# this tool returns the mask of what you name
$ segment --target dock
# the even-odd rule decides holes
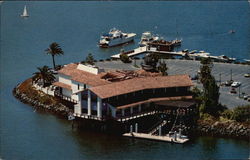
[[[164,136],[150,135],[152,134],[140,133],[133,132],[131,133],[126,133],[122,135],[126,137],[137,138],[144,139],[153,140],[167,142],[176,143],[178,144],[182,144],[188,141],[190,139],[184,138],[178,138],[174,139],[174,137],[170,137],[169,135]]]
[[[181,51],[180,52],[176,52],[160,51],[156,50],[156,48],[152,48],[152,46],[149,50],[147,47],[148,46],[142,46],[144,47],[139,47],[135,49],[121,53],[116,54],[111,56],[111,58],[115,59],[119,59],[121,54],[125,54],[129,57],[131,57],[146,53],[151,53],[166,54],[176,56],[184,56],[185,54],[185,53]]]
[[[220,62],[232,62],[236,60],[237,59],[233,58],[227,57],[223,55],[219,56],[213,56],[209,54],[211,53],[207,53],[203,51],[198,52],[195,50],[190,52],[187,50],[175,52],[158,50],[154,47],[147,48],[149,47],[145,46],[142,46],[144,47],[139,47],[135,49],[128,51],[119,53],[111,56],[112,59],[119,59],[121,54],[125,54],[129,57],[133,57],[142,54],[149,53],[153,53],[165,55],[172,56],[189,57],[189,58],[194,60],[197,59],[206,58],[210,58],[215,61]],[[250,62],[250,60],[244,60],[248,63]],[[195,51],[197,52],[194,52]]]

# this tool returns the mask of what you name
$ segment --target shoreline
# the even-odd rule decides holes
[[[15,87],[14,87],[12,92],[14,96],[15,97],[22,102],[40,110],[40,109],[46,111],[44,112],[52,113],[56,115],[64,118],[67,119],[68,114],[73,111],[71,109],[61,103],[57,101],[55,97],[49,96],[45,94],[40,94],[39,91],[31,87],[31,83],[31,79],[27,79],[19,84]],[[191,135],[219,137],[228,138],[241,139],[250,140],[250,125],[233,121],[226,121],[222,122],[217,120],[205,121],[207,120],[198,120],[197,124],[193,126],[195,126],[191,131]],[[53,101],[50,101],[54,103],[47,104],[49,103],[43,103],[40,99],[44,97],[48,96]],[[32,93],[32,97],[31,94],[26,93],[27,89]],[[26,89],[24,90],[23,91],[24,86]],[[56,103],[53,102],[54,100]]]
[[[68,114],[72,111],[69,108],[64,105],[60,103],[52,104],[47,104],[40,101],[39,98],[40,98],[43,96],[39,94],[34,94],[34,96],[31,96],[21,90],[20,87],[22,87],[22,85],[26,85],[25,83],[31,80],[32,79],[27,79],[19,84],[15,87],[13,88],[12,92],[15,98],[16,98],[22,102],[31,106],[35,108],[36,109],[40,109],[45,111],[51,113],[55,114],[61,117],[67,118]],[[37,90],[33,89],[33,91],[39,93]],[[50,96],[49,97],[53,99],[55,97]],[[46,96],[48,96],[47,94]]]

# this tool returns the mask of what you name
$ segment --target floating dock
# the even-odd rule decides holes
[[[159,136],[143,133],[139,133],[134,132],[130,133],[126,133],[122,135],[126,137],[137,138],[143,139],[154,140],[166,142],[169,142],[173,143],[182,144],[188,141],[190,139],[186,138],[176,138],[176,139],[173,137],[168,136],[170,135],[163,136]]]

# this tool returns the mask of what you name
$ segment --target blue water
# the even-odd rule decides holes
[[[51,57],[47,56],[44,51],[52,41],[58,42],[65,52],[64,56],[56,57],[56,63],[63,64],[84,60],[87,53],[92,53],[96,59],[105,59],[120,51],[121,47],[110,49],[98,49],[97,44],[100,34],[114,27],[129,32],[134,32],[138,34],[135,43],[125,46],[125,50],[137,47],[138,42],[142,32],[149,30],[169,40],[177,38],[183,38],[182,49],[191,49],[204,50],[214,55],[226,55],[240,59],[250,59],[250,39],[249,20],[250,12],[248,2],[243,1],[193,2],[189,1],[165,2],[115,2],[111,1],[105,2],[66,2],[12,1],[1,3],[1,44],[0,103],[0,136],[0,158],[7,159],[105,159],[237,159],[249,157],[249,142],[239,140],[204,137],[200,137],[185,145],[173,145],[166,143],[138,140],[134,140],[95,133],[91,133],[72,131],[70,122],[58,118],[53,115],[39,112],[15,99],[12,95],[11,91],[14,86],[30,76],[36,71],[36,67],[44,65],[52,65]],[[24,19],[19,18],[26,4],[30,18]],[[228,34],[228,30],[236,30],[236,34]]]

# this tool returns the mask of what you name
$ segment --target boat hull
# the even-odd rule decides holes
[[[107,44],[103,44],[99,43],[99,47],[103,48],[107,48],[119,46],[127,43],[133,42],[135,40],[132,38],[131,38],[127,39],[127,40],[122,42],[122,41],[115,43]]]

